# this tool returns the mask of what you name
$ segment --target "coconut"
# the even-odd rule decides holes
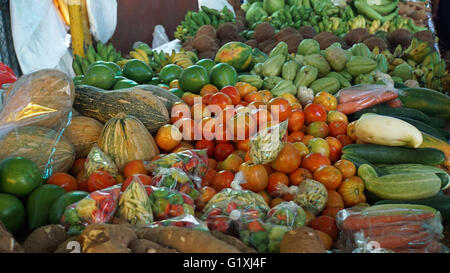
[[[400,44],[403,48],[407,48],[410,44],[412,39],[412,35],[410,31],[406,29],[398,29],[393,31],[388,34],[387,39],[390,45],[395,48],[396,46]]]
[[[353,44],[359,43],[365,40],[370,34],[367,29],[363,28],[357,28],[348,32],[344,37],[344,41],[350,46],[355,45]]]
[[[213,50],[214,46],[217,45],[215,39],[212,38],[206,35],[201,35],[195,39],[192,44],[192,46],[198,50],[200,52],[209,51]]]
[[[217,30],[217,37],[221,40],[229,39],[229,38],[234,36],[234,35],[238,34],[238,30],[237,25],[233,23],[228,22],[220,25]]]
[[[275,28],[270,24],[266,22],[263,23],[261,23],[256,26],[254,32],[254,39],[260,43],[266,40],[268,40],[275,36]]]
[[[377,47],[382,51],[386,49],[387,49],[387,45],[385,41],[381,38],[376,36],[371,36],[369,37],[362,42],[372,51],[375,47]]]
[[[314,28],[310,26],[301,26],[299,30],[300,34],[302,35],[304,39],[311,39],[317,34]]]
[[[202,25],[198,30],[196,34],[196,37],[198,37],[202,35],[205,35],[210,37],[214,39],[216,38],[216,31],[214,27],[210,25]]]

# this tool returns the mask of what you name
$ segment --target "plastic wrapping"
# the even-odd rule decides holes
[[[156,160],[143,162],[146,169],[153,173],[157,173],[159,169],[167,168],[165,169],[173,168],[181,170],[185,172],[189,177],[193,181],[194,181],[198,189],[201,188],[201,184],[202,176],[207,172],[208,163],[207,150],[200,150],[193,149],[189,150],[185,150],[177,153],[171,153],[163,156]]]
[[[202,221],[194,216],[189,214],[184,214],[186,215],[182,215],[168,219],[163,220],[154,222],[147,226],[150,226],[148,227],[167,226],[175,226],[198,230],[210,232],[206,224]]]
[[[250,153],[251,161],[255,164],[264,164],[269,163],[276,159],[279,153],[284,147],[284,143],[283,139],[287,131],[288,123],[289,122],[285,121],[281,123],[274,126],[269,127],[259,131],[250,141]]]
[[[199,191],[196,188],[194,184],[190,179],[188,175],[183,171],[179,169],[173,168],[159,168],[154,174],[152,181],[152,185],[156,187],[166,187],[170,189],[179,191],[184,193],[191,197],[193,200],[197,200],[200,195]]]
[[[99,224],[110,222],[113,218],[116,211],[121,190],[121,185],[119,184],[105,189],[92,192],[86,197],[79,201],[71,205],[66,208],[61,219],[61,223],[68,230],[68,234],[73,235],[81,233],[82,231],[87,225],[96,223]]]
[[[282,225],[294,229],[298,227],[304,226],[306,221],[306,214],[304,210],[300,206],[290,200],[289,202],[282,202],[276,206],[270,209],[269,213],[268,211],[266,222],[270,224]]]
[[[378,205],[370,207],[366,206],[357,206],[339,211],[336,218],[337,224],[340,231],[340,237],[338,241],[339,248],[343,249],[347,252],[387,252],[391,251],[397,253],[438,253],[443,251],[439,242],[443,237],[443,229],[441,216],[439,212],[429,207],[420,205],[394,204],[387,205]]]
[[[112,158],[101,150],[97,144],[94,144],[89,153],[87,159],[85,163],[86,177],[88,177],[97,170],[101,169],[107,172],[113,176],[113,177],[117,177],[119,175],[119,171]]]
[[[148,192],[151,205],[154,215],[155,220],[163,220],[188,214],[189,215],[194,215],[195,209],[195,205],[193,199],[186,194],[175,190],[172,190],[166,187],[157,187],[149,186],[151,187],[146,187]]]
[[[323,184],[317,181],[311,179],[307,179],[298,186],[291,186],[289,187],[283,184],[280,184],[277,190],[277,193],[282,194],[291,194],[293,197],[293,202],[300,206],[304,209],[307,210],[315,215],[319,214],[325,207],[328,199],[328,194],[327,190]]]
[[[42,170],[45,179],[55,172],[63,172],[69,169],[75,158],[73,145],[65,139],[62,133],[69,124],[72,117],[72,106],[75,94],[73,81],[65,74],[56,70],[42,70],[20,77],[13,85],[5,99],[3,107],[0,113],[0,160],[10,156],[22,156],[33,160]]]
[[[351,114],[378,104],[388,102],[394,100],[398,97],[398,90],[391,85],[382,85],[362,84],[342,89],[337,93],[338,103],[337,110],[345,114]]]
[[[240,237],[241,241],[250,246],[256,249],[261,253],[271,252],[272,253],[276,253],[280,251],[280,243],[283,238],[285,233],[292,229],[288,227],[281,225],[277,225],[264,222],[258,219],[254,219],[247,217],[243,217],[240,226]]]
[[[139,226],[148,224],[153,222],[153,214],[152,210],[151,201],[144,186],[137,177],[134,177],[130,183],[120,197],[118,209],[116,217],[124,219],[130,224]]]

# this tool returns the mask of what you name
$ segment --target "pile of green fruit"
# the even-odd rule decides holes
[[[216,28],[223,23],[228,22],[234,22],[234,16],[233,12],[229,10],[226,6],[220,11],[206,7],[207,6],[202,6],[199,12],[188,11],[185,16],[185,20],[181,22],[179,26],[178,25],[174,34],[174,37],[180,40],[184,41],[186,37],[190,36],[194,37],[200,27],[204,25],[211,25]]]
[[[84,58],[76,54],[72,63],[72,67],[76,75],[82,75],[86,73],[90,65],[96,62],[102,61],[105,62],[119,62],[122,58],[121,52],[116,50],[112,44],[105,45],[98,40],[96,44],[96,49],[91,45],[88,46],[86,50],[86,54]]]

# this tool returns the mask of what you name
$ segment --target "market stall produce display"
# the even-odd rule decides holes
[[[70,242],[78,242],[83,253],[256,253],[371,253],[446,253],[450,251],[444,243],[444,225],[450,223],[450,134],[448,125],[450,120],[450,77],[445,63],[436,47],[437,36],[426,22],[429,5],[403,1],[253,0],[241,5],[233,2],[235,16],[227,7],[217,11],[202,5],[198,11],[189,11],[174,33],[183,44],[180,52],[158,51],[139,41],[125,54],[118,52],[111,43],[96,42],[86,48],[86,57],[75,56],[73,66],[76,76],[72,79],[56,70],[41,70],[19,78],[6,95],[0,117],[0,252],[68,252]]]

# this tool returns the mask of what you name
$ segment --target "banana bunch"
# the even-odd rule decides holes
[[[157,52],[159,51],[154,50],[152,56],[153,54],[153,58],[149,63],[150,66],[154,71],[158,72],[165,66],[171,63],[170,59],[170,55],[161,50],[161,51]]]
[[[188,11],[185,16],[185,18],[177,28],[173,36],[178,39],[183,41],[189,36],[195,36],[199,28],[204,25],[211,25],[216,28],[221,24],[226,22],[230,22],[234,21],[234,16],[232,12],[226,6],[220,11],[206,7],[207,6],[202,6],[199,12]]]
[[[72,66],[76,75],[84,75],[86,72],[90,64],[98,61],[113,62],[118,62],[122,59],[121,52],[116,50],[111,43],[107,45],[104,44],[97,40],[96,48],[90,44],[85,50],[86,53],[84,58],[76,54],[74,60],[73,58]]]
[[[191,51],[186,51],[188,52],[183,52],[175,53],[171,58],[171,63],[175,64],[183,68],[186,68],[194,64],[198,59],[198,58],[195,53]]]
[[[358,28],[366,28],[366,22],[365,18],[361,15],[359,15],[357,16],[352,18],[348,21],[347,22],[348,25],[350,30]]]

